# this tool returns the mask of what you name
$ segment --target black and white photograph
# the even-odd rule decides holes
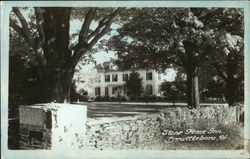
[[[75,6],[60,5],[56,6],[18,5],[11,5],[8,15],[8,52],[3,53],[8,60],[6,104],[7,114],[7,147],[8,151],[17,150],[26,150],[71,151],[85,151],[90,150],[95,152],[110,151],[150,151],[189,150],[227,150],[249,152],[249,140],[246,136],[245,98],[245,49],[245,7],[204,7],[195,7],[190,6],[182,7],[147,6],[143,7],[105,5]],[[100,158],[110,158],[104,155]]]

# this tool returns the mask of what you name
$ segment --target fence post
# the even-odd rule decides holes
[[[87,107],[82,105],[68,104],[64,104],[50,103],[48,104],[39,104],[28,106],[20,106],[19,112],[20,118],[19,125],[20,129],[19,133],[20,137],[19,144],[20,142],[20,149],[45,149],[60,150],[60,151],[72,149],[83,149],[86,141],[86,129],[87,111]]]

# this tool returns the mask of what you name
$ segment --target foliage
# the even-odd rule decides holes
[[[216,26],[216,29],[213,48],[214,48],[214,52],[213,56],[209,56],[209,64],[213,66],[213,70],[216,70],[218,77],[222,79],[225,84],[224,94],[229,105],[233,105],[240,100],[243,100],[244,88],[242,87],[244,84],[244,54],[243,49],[244,51],[243,32],[243,9],[230,8],[228,9],[217,9],[217,14],[210,14],[212,21],[205,21],[213,26]]]
[[[224,96],[225,84],[222,80],[210,80],[208,83],[207,89],[208,90],[204,91],[203,95],[207,97],[222,98]]]
[[[187,96],[188,104],[194,107],[198,106],[199,100],[198,76],[202,76],[199,71],[202,69],[206,69],[207,63],[213,61],[217,61],[221,65],[225,60],[227,64],[232,63],[225,59],[230,55],[226,52],[237,52],[230,61],[236,61],[237,64],[242,63],[241,58],[242,39],[240,38],[243,34],[243,13],[242,9],[236,8],[139,8],[130,21],[118,29],[119,34],[111,39],[108,43],[109,48],[117,52],[119,59],[117,63],[124,64],[128,67],[153,68],[163,72],[170,67],[174,67],[181,70],[187,74]],[[231,67],[226,70],[233,70]]]
[[[82,95],[90,90],[92,90],[100,84],[100,77],[96,75],[96,70],[91,70],[91,72],[87,72],[87,71],[85,72],[76,70],[75,74],[73,78],[73,82],[74,81],[76,86],[76,90],[78,93]],[[84,71],[84,65],[83,67],[79,69],[79,70],[83,69]]]
[[[81,93],[80,95],[77,91],[77,89],[75,81],[73,81],[71,87],[70,101],[73,102],[78,102],[76,101],[80,100]]]
[[[161,84],[161,90],[163,91],[163,95],[167,98],[167,100],[173,101],[173,102],[182,100],[186,98],[186,90],[185,81],[176,81],[168,82],[170,81],[166,81]]]
[[[175,102],[176,101],[181,101],[186,100],[186,79],[183,73],[179,70],[176,75],[175,80],[170,82],[171,81],[164,81],[161,85],[161,89],[163,92],[164,97],[165,95],[166,100]]]
[[[243,10],[239,8],[130,8],[126,9],[116,8],[50,8],[46,7],[22,8],[13,7],[10,17],[11,35],[17,33],[23,37],[29,46],[27,50],[30,57],[38,67],[37,69],[40,81],[43,81],[44,87],[49,88],[47,94],[51,94],[52,98],[56,99],[60,102],[67,100],[73,75],[75,71],[75,67],[81,60],[83,64],[93,61],[92,54],[97,50],[103,47],[107,50],[116,51],[118,58],[117,63],[121,65],[126,69],[133,68],[142,68],[147,69],[152,67],[160,72],[164,72],[169,67],[177,69],[186,74],[187,80],[186,92],[188,104],[194,107],[198,106],[199,102],[199,91],[204,91],[207,84],[206,79],[218,75],[226,84],[224,93],[231,106],[243,92],[236,92],[243,84],[244,75],[243,68],[244,61],[243,50]],[[82,26],[77,32],[70,35],[69,30],[69,22],[76,19],[82,21]],[[112,34],[113,37],[106,44],[104,35]],[[207,66],[211,67],[212,72],[210,77],[209,71],[203,71]],[[29,18],[23,16],[24,12],[28,12]],[[111,32],[115,29],[117,29],[117,33]],[[13,49],[16,48],[13,43]]]
[[[9,102],[11,106],[14,106],[20,104],[30,104],[40,102],[46,102],[47,94],[45,93],[46,89],[43,84],[39,77],[37,69],[37,64],[35,60],[35,56],[33,51],[30,48],[26,42],[17,34],[13,32],[11,37],[10,35],[9,66]],[[33,93],[36,92],[36,94]]]
[[[139,73],[138,73],[134,71],[133,70],[129,77],[129,79],[125,82],[124,86],[126,90],[127,95],[133,98],[136,98],[140,96],[143,91],[142,80],[140,77]]]

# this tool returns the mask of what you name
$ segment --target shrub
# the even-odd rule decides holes
[[[102,99],[102,101],[110,101],[110,97],[108,96],[103,96]]]
[[[95,101],[103,101],[103,98],[101,96],[97,96],[95,99]]]
[[[118,101],[118,98],[116,97],[110,97],[110,100],[113,101]]]

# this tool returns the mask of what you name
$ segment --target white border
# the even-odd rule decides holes
[[[232,150],[234,151],[226,150],[202,150],[182,151],[178,150],[164,151],[141,150],[117,151],[71,151],[65,152],[46,150],[8,150],[7,146],[8,112],[8,62],[9,58],[8,54],[9,38],[9,12],[12,6],[44,6],[85,7],[137,7],[235,7],[244,8],[244,34],[245,46],[244,50],[245,56],[245,127],[244,131],[245,144],[250,150],[250,131],[249,127],[250,123],[250,85],[249,81],[250,77],[250,60],[249,46],[250,38],[249,40],[250,32],[250,4],[246,1],[11,1],[7,2],[2,2],[1,7],[1,150],[2,150],[1,154],[2,158],[11,159],[24,159],[66,158],[84,158],[88,159],[93,158],[107,158],[111,159],[116,158],[134,158],[143,159],[147,158],[151,159],[156,158],[158,159],[163,158],[249,158],[249,150]]]

